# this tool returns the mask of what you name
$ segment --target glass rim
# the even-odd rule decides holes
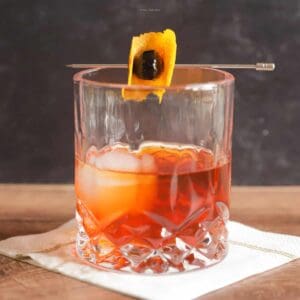
[[[188,69],[209,70],[223,75],[225,77],[223,79],[211,81],[203,82],[192,82],[189,84],[176,84],[169,86],[160,86],[138,85],[130,85],[123,83],[105,82],[97,81],[83,78],[84,75],[101,70],[108,69],[127,69],[127,66],[123,66],[111,64],[112,65],[107,65],[83,70],[74,74],[73,79],[74,82],[82,82],[88,85],[98,87],[115,88],[119,89],[140,90],[157,90],[161,89],[173,91],[176,90],[199,90],[197,89],[209,90],[214,87],[227,85],[234,84],[235,78],[231,73],[219,69],[197,66],[198,65],[185,66],[175,65],[175,69]]]

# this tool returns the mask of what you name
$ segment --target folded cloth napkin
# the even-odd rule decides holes
[[[123,274],[116,272],[101,271],[82,262],[74,255],[74,243],[77,230],[75,220],[71,220],[58,228],[45,233],[10,238],[0,242],[0,253],[7,256],[18,259],[23,259],[30,263],[46,268],[80,280],[143,299],[192,299],[230,284],[255,274],[260,273],[279,266],[300,257],[300,237],[272,233],[260,231],[233,221],[228,222],[229,236],[229,252],[226,258],[218,264],[207,269],[169,275],[158,275],[154,276],[134,274]]]

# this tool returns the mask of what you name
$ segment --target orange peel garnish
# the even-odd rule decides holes
[[[152,87],[158,87],[169,86],[171,83],[175,64],[177,44],[176,43],[176,36],[173,30],[167,29],[162,32],[154,32],[146,33],[133,37],[132,40],[129,56],[128,67],[128,85],[140,85]],[[153,50],[158,54],[161,59],[163,64],[163,68],[159,75],[152,79],[143,79],[137,76],[134,72],[134,62],[136,58],[141,56],[145,51],[149,51]],[[133,100],[140,101],[145,100],[150,93],[157,95],[160,102],[165,91],[166,90],[157,88],[152,90],[150,89],[124,89],[122,91],[123,100]]]

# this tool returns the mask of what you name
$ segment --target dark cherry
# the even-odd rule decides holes
[[[134,74],[141,79],[148,80],[152,80],[158,77],[161,73],[163,69],[163,62],[162,60],[156,51],[152,50],[150,50],[143,52],[140,56],[135,58],[134,60],[133,71]]]

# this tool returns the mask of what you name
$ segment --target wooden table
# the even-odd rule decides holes
[[[43,232],[56,227],[74,216],[74,194],[72,185],[30,185],[0,184],[0,239],[18,235]],[[132,298],[85,283],[21,262],[16,261],[0,255],[0,299],[115,299],[122,300]],[[254,226],[261,229],[290,234],[300,235],[300,187],[234,187],[232,191],[232,204],[231,213],[232,219]],[[203,296],[200,300],[227,299],[289,299],[293,300],[300,299],[300,259],[276,269],[254,277],[249,278],[212,293]]]

